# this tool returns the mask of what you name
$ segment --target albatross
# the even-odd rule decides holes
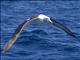
[[[19,36],[23,29],[27,24],[33,22],[31,21],[39,20],[43,22],[43,21],[47,21],[51,23],[53,25],[61,29],[71,36],[74,37],[76,37],[70,29],[68,28],[63,24],[59,22],[54,19],[43,14],[38,14],[40,15],[34,16],[24,21],[18,26],[16,30],[13,34],[11,38],[9,40],[4,46],[2,50],[3,54],[4,53],[10,48],[11,48],[11,47],[15,42]]]

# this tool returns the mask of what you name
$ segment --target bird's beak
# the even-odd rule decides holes
[[[50,19],[49,17],[47,20],[48,22],[53,23]]]

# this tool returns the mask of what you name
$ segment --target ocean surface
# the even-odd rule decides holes
[[[80,39],[79,41],[80,35],[80,1],[1,1],[1,28],[0,35],[1,41],[0,45],[1,47],[0,51],[1,55],[1,60],[80,60]],[[22,22],[26,20],[26,19],[31,17],[32,16],[40,14],[38,13],[42,13],[48,16],[53,18],[67,26],[70,30],[74,32],[78,39],[76,39],[72,37],[67,34],[62,30],[58,28],[47,22],[41,22],[37,21],[33,22],[25,27],[23,30],[23,31],[20,36],[15,43],[8,51],[6,54],[3,54],[1,51],[1,50],[6,42],[7,42],[16,29],[17,26]]]

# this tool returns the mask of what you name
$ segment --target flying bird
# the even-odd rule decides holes
[[[41,22],[46,21],[47,21],[51,23],[53,25],[61,29],[71,36],[74,37],[76,37],[71,30],[61,23],[55,20],[54,19],[47,16],[43,14],[38,14],[40,15],[34,16],[24,21],[18,26],[16,30],[13,34],[12,36],[9,40],[4,46],[2,52],[5,53],[15,42],[19,36],[25,26],[33,21],[38,20],[43,21]]]

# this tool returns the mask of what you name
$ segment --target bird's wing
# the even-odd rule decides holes
[[[61,23],[51,18],[49,19],[51,20],[53,25],[63,30],[68,34],[71,36],[76,38],[76,37],[71,30]]]
[[[7,43],[4,45],[2,52],[4,53],[12,46],[19,36],[22,31],[22,30],[26,24],[27,24],[34,20],[35,19],[30,19],[32,20],[27,20],[23,22],[19,25],[14,33]]]

